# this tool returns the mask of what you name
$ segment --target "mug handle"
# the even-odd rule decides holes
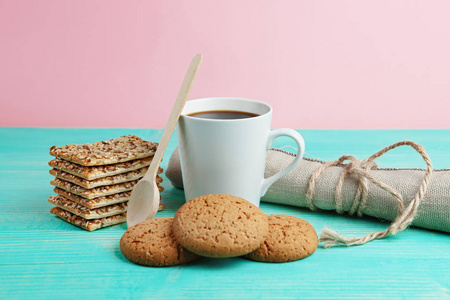
[[[271,148],[274,140],[278,137],[282,136],[286,136],[292,138],[296,143],[298,148],[297,152],[296,157],[287,167],[275,174],[270,177],[263,179],[261,189],[261,197],[263,197],[269,188],[272,184],[292,170],[299,164],[303,157],[305,149],[305,144],[304,140],[300,134],[296,131],[292,129],[286,128],[278,129],[273,130],[269,133],[267,145],[267,151]]]

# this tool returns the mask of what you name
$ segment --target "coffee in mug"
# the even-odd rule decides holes
[[[227,111],[222,110],[218,111],[205,111],[189,114],[188,116],[199,118],[210,119],[241,119],[254,117],[259,115],[251,113],[240,111]]]

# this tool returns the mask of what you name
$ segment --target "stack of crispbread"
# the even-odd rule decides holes
[[[53,168],[48,172],[55,177],[51,182],[57,195],[49,197],[48,201],[56,206],[49,211],[70,223],[89,231],[125,222],[126,218],[127,203],[130,198],[132,189],[145,174],[151,162],[157,148],[158,144],[145,141],[135,135],[129,135],[107,141],[78,145],[73,144],[60,147],[54,146],[50,147],[50,155],[57,157],[49,162],[49,166]],[[162,178],[157,176],[157,183],[159,190],[163,191],[161,184]],[[164,171],[160,167],[159,174]],[[160,210],[165,206],[160,205]]]

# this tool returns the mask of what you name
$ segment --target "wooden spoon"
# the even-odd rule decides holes
[[[158,187],[156,183],[156,178],[160,163],[183,108],[202,60],[202,55],[198,54],[192,59],[180,89],[176,100],[168,120],[156,152],[152,160],[150,167],[145,175],[133,189],[128,205],[127,214],[127,225],[130,227],[147,219],[153,218],[158,210],[160,199],[160,195]]]

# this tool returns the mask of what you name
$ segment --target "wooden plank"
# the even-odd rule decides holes
[[[126,228],[125,223],[89,233],[66,223],[49,213],[50,205],[46,199],[52,192],[47,163],[51,158],[48,154],[48,146],[72,143],[81,143],[107,139],[131,133],[157,142],[163,131],[146,129],[68,129],[0,128],[0,298],[99,298],[212,299],[248,298],[307,299],[315,298],[332,299],[352,298],[357,299],[444,299],[450,297],[450,235],[411,227],[393,237],[358,247],[319,248],[310,258],[286,264],[267,264],[250,261],[241,258],[217,259],[204,258],[188,265],[166,268],[147,268],[129,263],[120,252],[119,240]],[[450,130],[403,130],[381,131],[300,130],[307,143],[307,153],[326,160],[336,159],[343,154],[352,154],[363,158],[396,141],[410,139],[426,146],[436,168],[450,168]],[[289,214],[306,219],[319,231],[325,226],[337,229],[342,234],[356,236],[384,228],[389,224],[370,217],[359,218],[339,215],[332,212],[313,212],[306,209],[262,203],[261,208],[267,214]],[[423,167],[420,157],[410,149],[400,149],[380,159],[379,164],[386,167]],[[173,189],[164,175],[162,198],[167,208],[157,216],[172,216],[184,201],[182,190]],[[166,169],[170,154],[177,143],[173,136],[161,166]],[[276,147],[291,145],[289,140],[280,139],[274,142]]]

